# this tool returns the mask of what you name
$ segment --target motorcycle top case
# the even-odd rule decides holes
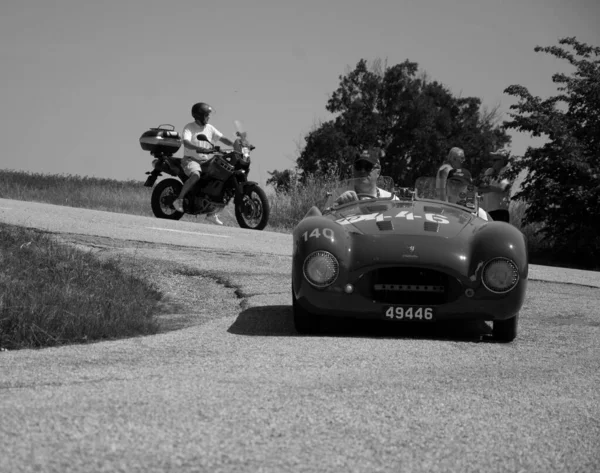
[[[174,125],[163,124],[155,128],[151,128],[142,134],[139,140],[143,150],[148,151],[154,156],[171,156],[178,151],[182,143],[180,134],[174,130]]]

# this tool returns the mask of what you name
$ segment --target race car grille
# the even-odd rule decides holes
[[[373,287],[377,291],[388,291],[411,292],[419,292],[440,293],[444,292],[445,288],[444,286],[422,285],[395,284],[377,284]]]
[[[457,299],[461,292],[461,285],[456,279],[442,272],[428,269],[411,267],[394,267],[375,270],[371,273],[372,289],[372,297],[377,302],[395,304],[439,305]]]

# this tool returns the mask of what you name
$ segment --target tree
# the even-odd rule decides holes
[[[297,160],[297,166],[304,173],[325,173],[335,167],[341,175],[349,173],[350,165],[356,155],[368,147],[380,147],[386,156],[382,163],[382,174],[391,175],[399,185],[412,185],[418,176],[433,175],[451,147],[458,146],[464,148],[470,170],[475,176],[480,173],[485,164],[485,159],[492,149],[508,143],[510,139],[494,121],[497,116],[494,110],[490,112],[481,109],[481,100],[472,97],[454,98],[448,89],[436,81],[430,81],[426,74],[418,73],[418,63],[407,61],[391,67],[377,59],[370,68],[362,58],[353,70],[340,78],[339,87],[332,94],[326,105],[327,110],[336,115],[334,119],[324,123],[306,136],[306,145]]]
[[[596,267],[600,266],[600,237],[597,230],[600,217],[600,49],[581,43],[574,37],[559,39],[560,45],[572,48],[574,52],[562,46],[538,47],[533,50],[550,54],[569,63],[576,70],[570,75],[559,73],[552,75],[552,81],[557,84],[558,95],[544,99],[531,95],[525,87],[511,84],[504,92],[518,98],[518,103],[509,107],[516,112],[510,114],[511,120],[505,122],[505,127],[548,139],[544,145],[537,148],[529,147],[524,156],[512,160],[510,176],[514,177],[524,170],[528,171],[520,190],[513,198],[524,200],[528,205],[524,215],[524,224],[539,224],[543,235],[555,248],[572,257],[583,256],[588,261],[595,259]]]
[[[311,132],[305,137],[306,145],[296,162],[299,169],[302,170],[303,176],[310,175],[322,175],[331,173],[331,169],[346,168],[355,156],[356,148],[350,145],[349,140],[342,130],[338,128],[334,122],[329,121],[322,124]]]
[[[287,169],[283,171],[273,170],[275,171],[267,171],[271,176],[266,182],[267,185],[272,185],[277,193],[286,193],[290,191],[291,187],[295,184],[297,176],[295,171]]]

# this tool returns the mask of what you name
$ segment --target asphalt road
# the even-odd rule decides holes
[[[0,352],[0,472],[53,471],[306,472],[600,472],[600,273],[531,266],[528,296],[521,314],[520,335],[514,343],[505,345],[478,341],[489,327],[476,324],[416,331],[399,326],[394,329],[353,324],[335,333],[312,337],[297,336],[292,326],[290,302],[291,236],[285,235],[0,199],[0,218],[2,222],[44,229],[103,256],[118,254],[146,263],[179,313],[165,313],[165,323],[183,327],[153,336],[40,350]]]

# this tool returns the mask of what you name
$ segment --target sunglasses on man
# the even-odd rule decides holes
[[[355,171],[359,172],[364,171],[368,173],[370,173],[376,166],[373,164],[367,161],[357,161],[359,162],[354,163],[354,167]]]

